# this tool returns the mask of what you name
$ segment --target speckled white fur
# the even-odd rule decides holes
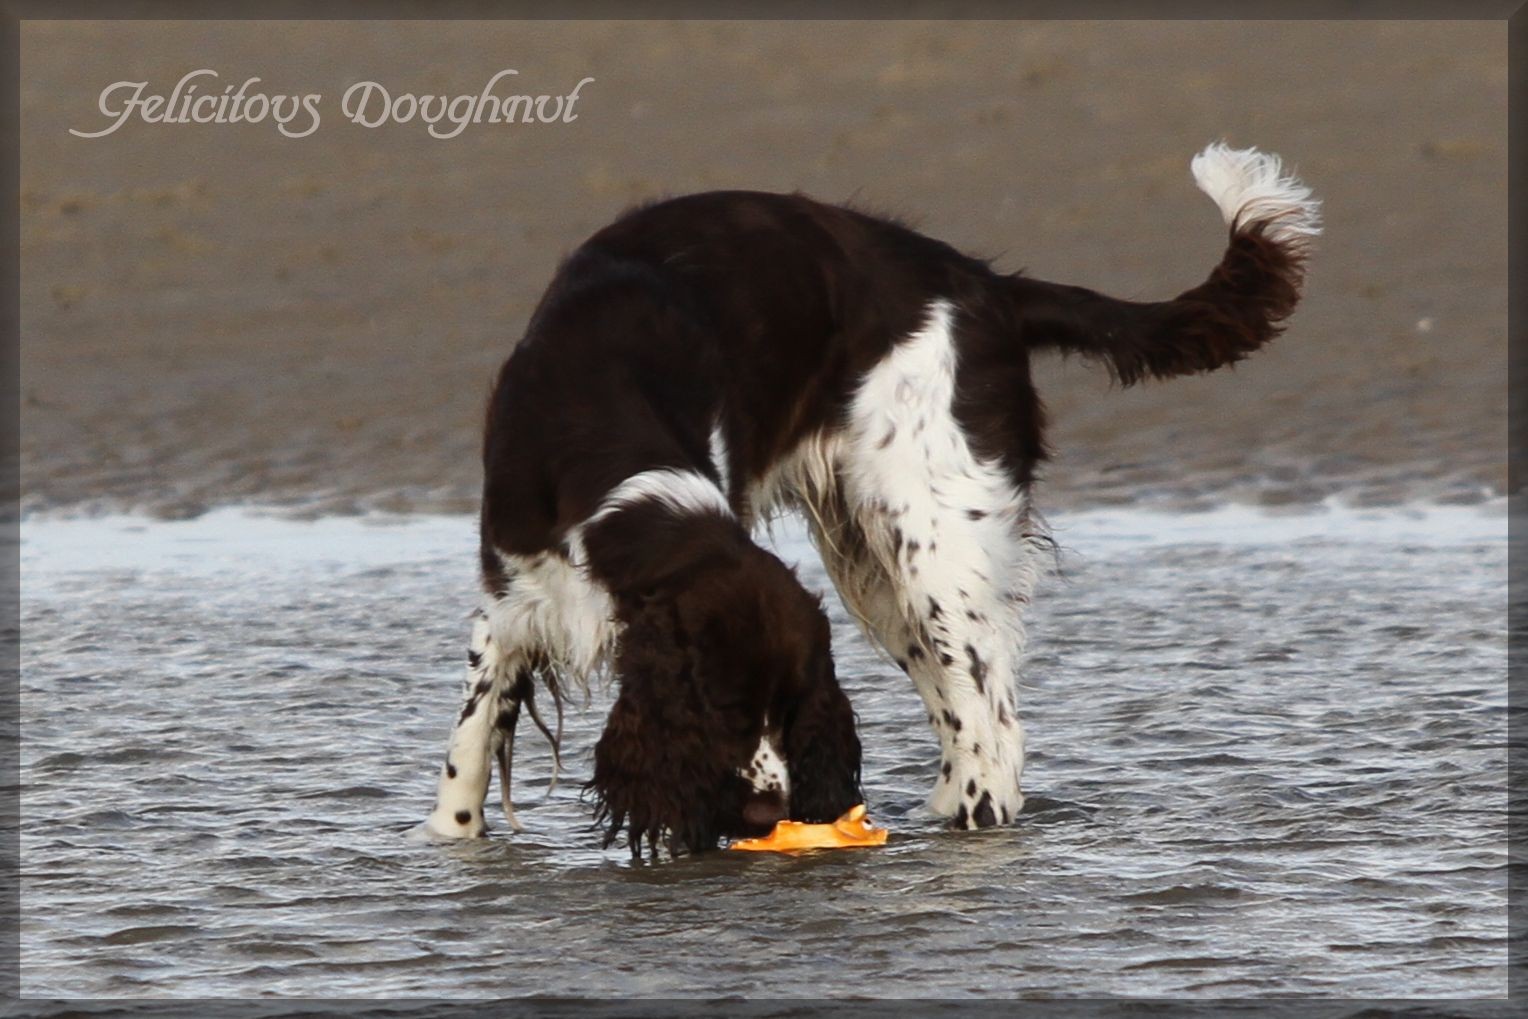
[[[847,428],[837,435],[814,436],[750,492],[750,503],[765,517],[774,504],[792,504],[803,511],[842,600],[870,637],[908,672],[924,701],[942,748],[941,773],[929,803],[932,810],[972,826],[985,798],[997,823],[1010,822],[1022,806],[1023,731],[1017,715],[1016,672],[1024,637],[1020,615],[1039,573],[1041,541],[1032,527],[1027,500],[998,466],[976,458],[954,415],[956,355],[953,306],[942,300],[929,304],[923,327],[897,345],[862,381],[852,402]]]
[[[430,834],[445,837],[477,837],[485,831],[482,806],[489,783],[497,703],[505,677],[513,675],[503,665],[498,645],[491,638],[491,626],[487,614],[481,609],[474,611],[468,654],[468,667],[462,690],[463,705],[472,705],[454,726],[439,776],[435,806],[423,826]],[[512,826],[518,823],[511,813],[509,819]]]
[[[777,748],[775,740],[768,734],[764,734],[748,766],[739,769],[738,773],[748,781],[756,792],[778,791],[785,802],[789,802],[790,787],[788,770],[785,760]]]

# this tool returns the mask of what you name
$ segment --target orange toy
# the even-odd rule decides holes
[[[886,829],[872,827],[867,820],[865,804],[860,804],[853,807],[832,824],[812,824],[787,820],[780,821],[767,837],[735,840],[727,848],[735,850],[791,852],[811,849],[879,846],[886,843],[888,834]]]

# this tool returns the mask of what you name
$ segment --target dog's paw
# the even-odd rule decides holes
[[[1010,825],[1016,819],[1024,803],[1024,796],[1016,790],[1004,794],[1001,800],[994,796],[992,790],[978,789],[974,793],[963,795],[961,801],[948,825],[952,830],[970,830]]]
[[[425,821],[410,830],[410,838],[415,841],[436,842],[484,837],[487,831],[481,810],[460,810],[452,812],[436,808]]]

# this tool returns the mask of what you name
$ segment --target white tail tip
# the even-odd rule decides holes
[[[1280,157],[1251,148],[1238,150],[1219,142],[1210,145],[1192,159],[1191,168],[1197,186],[1217,203],[1226,222],[1239,232],[1262,223],[1265,236],[1277,243],[1300,248],[1321,232],[1320,202],[1312,197],[1311,190],[1294,177],[1284,174]]]

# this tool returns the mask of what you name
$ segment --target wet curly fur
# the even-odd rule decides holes
[[[752,544],[736,525],[719,517],[686,520],[651,510],[630,514],[589,538],[590,553],[623,579],[611,586],[623,634],[613,664],[620,691],[595,750],[594,776],[586,788],[595,796],[608,847],[624,832],[633,854],[664,845],[672,852],[715,847],[721,837],[766,833],[780,818],[829,822],[860,800],[860,749],[853,712],[834,675],[828,622],[819,603],[776,558]],[[789,764],[789,797],[754,788],[742,771],[765,734],[772,732]],[[670,553],[659,562],[643,552],[656,544]]]

